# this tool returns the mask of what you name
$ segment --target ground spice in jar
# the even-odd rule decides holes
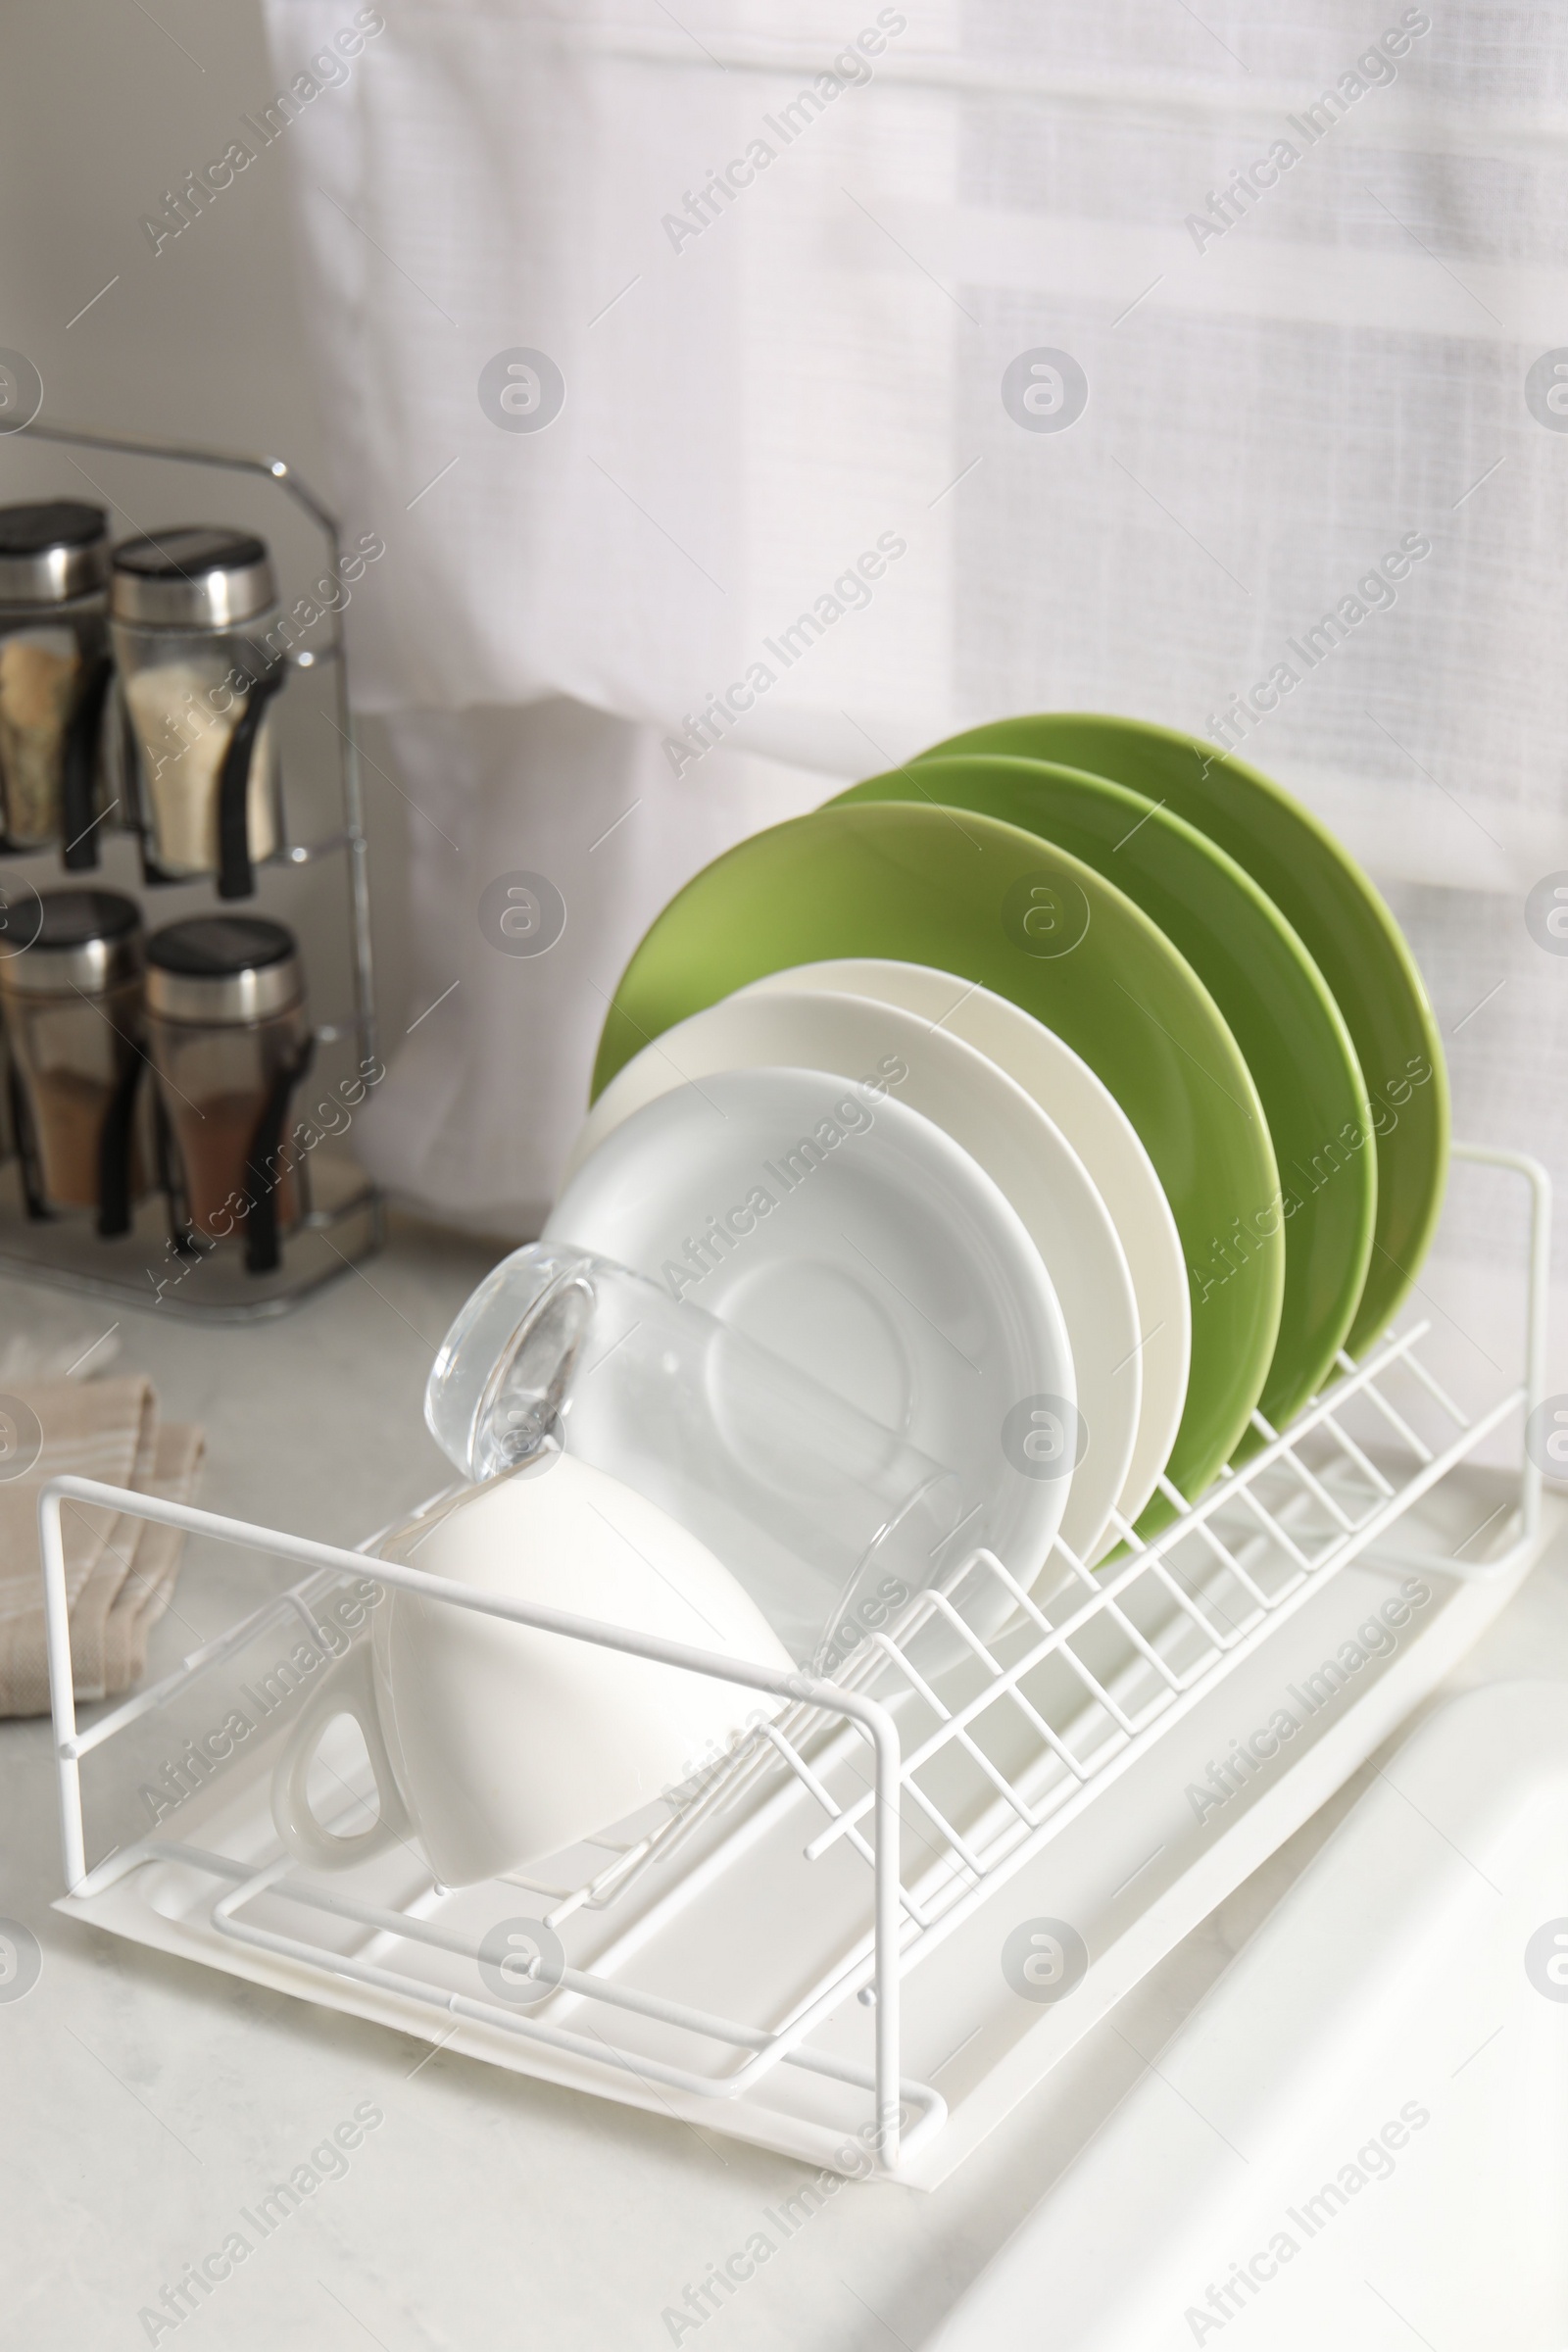
[[[157,1094],[172,1148],[178,1210],[189,1231],[206,1242],[253,1238],[259,1219],[283,1233],[296,1225],[305,1207],[303,1170],[284,1136],[288,1096],[306,1064],[311,1038],[302,970],[292,933],[280,923],[255,916],[210,915],[171,924],[153,935],[148,944],[147,1041]]]
[[[58,836],[61,763],[64,740],[81,665],[75,639],[69,630],[52,628],[13,632],[0,641],[0,772],[4,778],[5,834],[17,846],[45,846]]]
[[[220,861],[218,786],[243,704],[223,682],[226,673],[214,662],[172,661],[140,670],[124,681],[124,696],[137,733],[159,868],[171,874],[189,875],[215,871]],[[270,721],[262,720],[246,783],[246,815],[251,858],[259,863],[274,855],[278,842]]]
[[[107,670],[106,593],[110,559],[104,511],[73,500],[0,508],[0,837],[10,849],[41,848],[60,840],[65,822],[65,780],[74,724],[82,721],[82,782],[94,806],[102,803],[98,733]],[[72,823],[85,826],[92,810],[75,809]],[[103,682],[90,694],[89,683],[101,674]]]
[[[143,1147],[137,1101],[142,1070],[143,935],[135,903],[110,891],[83,889],[39,893],[36,927],[22,947],[0,959],[0,1003],[17,1082],[22,1130],[19,1136],[36,1210],[98,1209],[104,1233],[122,1231],[128,1205],[147,1191],[147,1156]]]
[[[252,867],[277,856],[283,837],[274,735],[266,710],[284,673],[267,643],[267,628],[275,615],[276,585],[266,543],[250,534],[220,526],[182,525],[122,543],[114,550],[109,623],[125,706],[149,877],[163,880],[216,873],[223,899],[253,895]],[[225,770],[232,752],[235,766],[225,794]]]

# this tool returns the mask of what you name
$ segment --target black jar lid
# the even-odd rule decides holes
[[[263,1019],[296,1005],[304,996],[304,980],[294,934],[283,924],[256,915],[213,914],[188,918],[161,928],[147,941],[147,999],[149,1009],[172,1020],[225,1025]]]
[[[35,906],[20,896],[6,910],[6,930],[0,934],[0,987],[20,994],[96,994],[141,973],[144,947],[137,904],[121,894],[93,887],[38,893]]]
[[[108,520],[103,508],[80,501],[59,500],[0,507],[0,605],[50,605],[64,603],[101,588],[109,576]]]
[[[254,534],[220,526],[184,524],[120,543],[114,550],[110,609],[115,619],[152,626],[203,630],[230,628],[257,617],[277,602],[275,579],[266,542]]]

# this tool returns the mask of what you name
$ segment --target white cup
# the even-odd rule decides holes
[[[442,1885],[466,1886],[559,1852],[673,1789],[743,1729],[784,1703],[752,1689],[395,1588],[375,1618],[373,1637],[323,1683],[301,1717],[273,1776],[272,1812],[279,1835],[296,1858],[316,1868],[349,1867],[414,1832]],[[760,1610],[718,1559],[666,1514],[616,1480],[571,1456],[555,1452],[460,1493],[381,1544],[379,1555],[513,1601],[535,1603],[788,1673],[793,1663]],[[307,1773],[328,1724],[346,1714],[360,1723],[376,1782],[379,1818],[368,1830],[342,1836],[321,1826],[307,1799]]]

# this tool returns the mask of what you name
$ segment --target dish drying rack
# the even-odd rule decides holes
[[[776,1671],[541,1607],[503,1602],[407,1566],[70,1476],[49,1482],[40,1508],[68,1915],[494,2062],[729,2132],[837,2170],[933,2185],[1090,2027],[1327,1797],[1431,1689],[1517,1587],[1561,1517],[1527,1450],[1506,1474],[1469,1469],[1467,1457],[1542,1391],[1550,1194],[1544,1170],[1517,1154],[1456,1146],[1456,1155],[1523,1178],[1531,1200],[1522,1376],[1474,1417],[1462,1412],[1422,1359],[1420,1320],[1352,1360],[1283,1435],[1256,1419],[1260,1449],[1192,1505],[1166,1486],[1173,1522],[1092,1573],[1060,1544],[1029,1592],[982,1548],[873,1628],[834,1680]],[[368,1633],[368,1614],[395,1588],[742,1685],[760,1694],[752,1728],[639,1817],[530,1873],[457,1891],[439,1886],[412,1842],[332,1875],[295,1865],[272,1830],[268,1788],[282,1740],[318,1676]],[[306,1576],[142,1692],[78,1727],[72,1677],[60,1514],[73,1503],[96,1503],[295,1563]],[[333,1751],[324,1747],[333,1827],[362,1827],[374,1802],[365,1759]],[[1299,1746],[1273,1766],[1239,1735],[1269,1720],[1269,1701],[1301,1718]]]

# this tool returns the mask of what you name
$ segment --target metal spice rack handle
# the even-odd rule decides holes
[[[74,1228],[30,1226],[9,1217],[0,1222],[0,1263],[76,1291],[118,1301],[165,1305],[176,1315],[206,1320],[247,1320],[278,1313],[382,1245],[385,1222],[384,1202],[368,1179],[360,1178],[329,1207],[314,1209],[283,1249],[281,1266],[263,1283],[249,1281],[250,1296],[236,1295],[230,1283],[217,1298],[152,1292],[133,1249],[128,1252],[84,1236],[76,1247]],[[326,608],[327,631],[321,644],[284,657],[290,670],[331,666],[341,831],[322,840],[285,845],[275,862],[298,869],[339,853],[347,858],[352,1005],[347,1017],[318,1023],[313,1034],[322,1046],[353,1040],[367,1063],[375,1060],[377,1040],[368,853],[358,747],[349,695],[346,647],[338,609]],[[286,462],[277,458],[32,420],[15,437],[253,476],[279,488],[309,519],[326,543],[333,576],[342,578],[342,543],[339,521]]]
[[[853,2132],[817,2110],[829,2091],[870,2096],[855,2131],[884,2176],[908,2178],[949,2123],[935,2081],[903,2074],[905,2020],[928,1992],[924,1966],[1040,1858],[1090,1810],[1150,1762],[1180,1752],[1182,1727],[1270,1645],[1274,1676],[1319,1594],[1366,1553],[1379,1579],[1409,1568],[1449,1594],[1512,1588],[1544,1542],[1542,1471],[1522,1446],[1486,1560],[1461,1560],[1447,1539],[1402,1542],[1415,1511],[1510,1415],[1541,1401],[1548,1273],[1549,1181],[1538,1162],[1507,1152],[1458,1145],[1455,1155],[1523,1177],[1531,1199],[1523,1375],[1470,1418],[1420,1358],[1421,1322],[1353,1362],[1294,1422],[1214,1486],[1146,1544],[1126,1526],[1124,1557],[1093,1573],[1061,1544],[1028,1592],[990,1552],[977,1551],[867,1640],[834,1680],[785,1673],[464,1587],[371,1555],[69,1476],[49,1482],[39,1504],[67,1911],[135,1936],[125,1897],[141,1870],[179,1881],[178,1906],[146,1897],[148,1913],[182,1921],[172,1949],[527,2071],[634,2103],[707,2115],[721,2129],[828,2164]],[[397,1860],[400,1882],[300,1870],[279,1847],[267,1806],[272,1756],[189,1792],[207,1804],[208,1842],[172,1836],[161,1818],[88,1865],[81,1778],[85,1760],[162,1715],[270,1628],[306,1629],[305,1652],[339,1655],[323,1611],[346,1577],[365,1594],[381,1586],[740,1685],[781,1704],[652,1825],[593,1840],[560,1886],[521,1872],[461,1894],[439,1886],[413,1847]],[[311,1573],[145,1690],[77,1729],[60,1512],[73,1498],[270,1554]],[[532,1926],[582,1947],[550,1974],[536,2013],[470,1990],[489,1922],[515,1910],[519,1888],[544,1904]],[[799,1947],[760,2016],[671,1994],[669,1954],[710,1985],[713,1952],[736,1946],[731,1984],[744,1996],[783,1933]],[[778,1885],[772,1924],[753,1922],[760,1861]],[[983,1640],[973,1623],[997,1624],[996,1588],[1013,1604],[1010,1622]],[[955,2004],[951,1963],[935,1993],[944,2017]],[[664,1955],[639,1986],[638,1959],[656,1946]]]

